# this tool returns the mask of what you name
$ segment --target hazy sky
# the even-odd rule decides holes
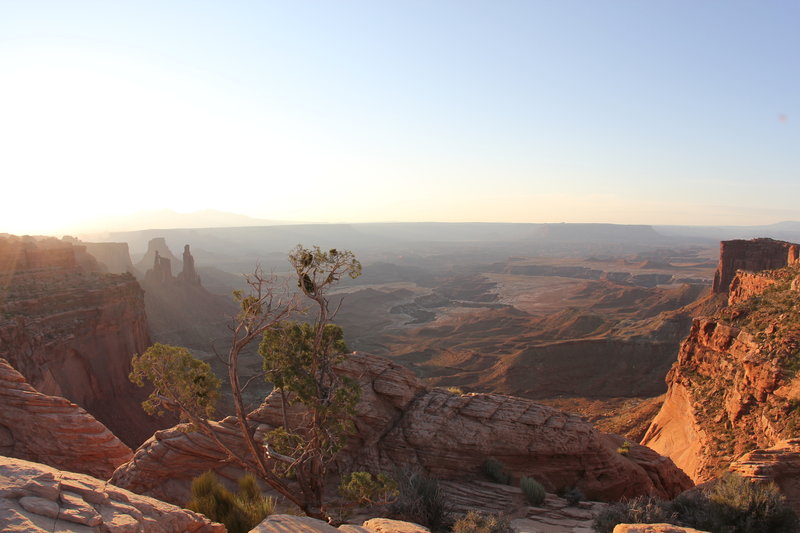
[[[484,221],[753,224],[800,218],[800,2],[707,0],[390,1],[96,1],[0,0],[0,232],[44,232],[88,217],[162,208],[190,211],[210,208],[269,219],[314,221]]]

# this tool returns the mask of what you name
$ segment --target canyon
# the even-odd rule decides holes
[[[0,356],[9,362],[35,389],[44,394],[63,397],[87,410],[129,446],[136,447],[158,428],[172,423],[171,419],[157,420],[145,414],[139,405],[148,394],[129,382],[130,357],[145,350],[150,344],[142,289],[131,274],[105,274],[84,247],[54,239],[38,240],[0,236],[0,277],[4,280],[0,290]]]
[[[480,490],[498,491],[497,486],[473,490],[488,456],[500,459],[514,480],[531,475],[551,493],[575,486],[591,499],[610,501],[645,494],[667,499],[730,470],[758,481],[774,481],[796,508],[800,505],[798,428],[800,324],[798,244],[768,239],[721,242],[715,274],[704,250],[666,248],[620,257],[515,258],[443,271],[376,262],[377,277],[346,284],[335,296],[345,302],[336,321],[345,326],[353,353],[336,371],[359,382],[363,392],[354,417],[356,429],[335,464],[331,480],[350,470],[387,471],[397,467],[420,468],[438,478],[453,496],[478,506]],[[178,259],[163,239],[152,239],[144,258],[131,262],[127,244],[0,236],[0,403],[0,449],[4,455],[111,480],[113,486],[183,506],[192,478],[211,468],[231,487],[242,473],[203,435],[169,417],[147,417],[139,405],[149,391],[132,386],[127,377],[132,353],[141,353],[153,340],[188,346],[212,363],[215,343],[224,342],[237,307],[230,298],[206,289],[206,281],[233,289],[230,279],[204,267],[188,243]],[[282,424],[281,401],[263,385],[248,392],[249,422],[257,437]],[[118,518],[96,502],[47,490],[48,498],[90,520],[144,520],[141,510]],[[0,518],[37,522],[16,491],[5,496]],[[212,424],[222,439],[238,450],[238,427],[230,416]],[[243,370],[257,373],[261,361],[253,352],[245,355]],[[198,531],[218,531],[189,517]],[[304,416],[294,407],[288,417]]]

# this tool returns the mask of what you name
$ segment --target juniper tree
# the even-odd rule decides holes
[[[228,352],[222,357],[226,366],[244,453],[227,445],[218,435],[219,426],[211,418],[219,384],[208,365],[196,360],[183,348],[157,344],[132,360],[131,380],[140,385],[146,380],[152,383],[154,390],[142,406],[150,413],[166,410],[176,411],[197,430],[209,437],[230,461],[249,471],[312,517],[328,519],[324,506],[324,480],[328,467],[346,438],[359,391],[357,384],[336,374],[333,367],[345,360],[347,352],[341,329],[330,322],[339,308],[330,309],[329,292],[343,276],[354,278],[361,274],[361,265],[352,252],[333,249],[325,251],[316,246],[309,250],[299,245],[289,253],[289,261],[296,277],[300,295],[312,303],[306,312],[309,322],[292,322],[287,319],[299,311],[302,298],[295,296],[282,297],[277,291],[274,277],[266,278],[258,268],[248,279],[249,292],[235,291],[234,297],[241,307],[234,324]],[[257,340],[263,361],[264,376],[281,396],[283,406],[300,403],[306,415],[292,422],[284,415],[284,425],[267,434],[263,441],[256,438],[255,429],[248,424],[242,394],[244,388],[240,381],[239,359],[243,351]]]

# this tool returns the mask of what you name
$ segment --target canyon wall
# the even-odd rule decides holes
[[[716,293],[727,293],[731,283],[738,270],[754,272],[766,270],[778,269],[797,262],[800,257],[800,245],[792,243],[765,238],[760,239],[721,241],[720,246],[720,258],[712,289]]]
[[[0,360],[0,455],[43,463],[57,468],[86,474],[105,479],[111,476],[114,470],[132,457],[132,451],[104,426],[82,408],[59,396],[47,396],[37,391],[26,382],[24,377],[15,370],[4,360]]]
[[[729,306],[712,316],[696,318],[687,339],[682,343],[677,360],[667,375],[668,392],[664,403],[641,442],[669,457],[696,482],[707,481],[719,475],[739,456],[759,448],[769,448],[781,440],[796,437],[800,428],[800,378],[800,294],[797,290],[800,268],[796,260],[796,245],[763,239],[751,241],[732,241],[740,260],[731,259],[730,255],[720,262],[717,280],[730,279]],[[752,268],[777,263],[784,268],[759,272],[740,271],[731,277],[725,272],[725,265],[735,264]],[[757,258],[763,251],[765,258]],[[749,243],[750,249],[740,243]]]
[[[51,243],[35,250],[37,242],[24,241],[24,246],[19,246],[19,239],[0,239],[0,259],[4,265],[13,267],[4,271],[0,292],[0,355],[22,374],[33,387],[44,394],[64,397],[87,410],[129,446],[137,446],[168,420],[159,421],[146,415],[139,404],[147,394],[128,381],[131,355],[142,352],[150,345],[142,290],[131,274],[116,275],[97,272],[80,265],[83,248],[62,242],[57,247]]]

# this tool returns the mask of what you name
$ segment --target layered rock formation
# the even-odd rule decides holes
[[[162,237],[156,237],[158,238],[153,238],[148,241],[148,249],[144,256],[136,265],[136,266],[140,271],[145,272],[153,267],[156,261],[156,256],[168,260],[171,265],[174,265],[179,268],[181,267],[179,259],[172,254],[166,243],[166,239]]]
[[[213,345],[225,346],[229,340],[230,334],[229,326],[240,309],[231,297],[212,294],[202,286],[189,245],[185,245],[182,262],[175,259],[162,237],[150,240],[148,253],[143,261],[152,256],[152,267],[148,270],[142,283],[145,293],[144,298],[149,332],[155,342],[184,346],[192,349],[214,366],[218,361],[213,355]],[[172,267],[177,264],[183,268],[175,278],[172,273]],[[225,373],[225,368],[215,367],[215,371]]]
[[[0,530],[36,533],[55,531],[72,531],[106,533],[165,533],[169,532],[204,533],[225,533],[224,526],[212,522],[199,514],[115,487],[90,476],[61,471],[47,466],[18,459],[0,457]]]
[[[0,454],[42,463],[61,469],[79,472],[105,479],[111,476],[117,467],[132,457],[132,451],[85,410],[61,397],[44,395],[38,392],[26,382],[24,377],[15,370],[4,360],[0,358]]]
[[[144,351],[150,345],[145,314],[142,289],[130,274],[116,275],[99,273],[80,266],[81,249],[57,240],[58,246],[43,245],[36,249],[37,241],[23,241],[24,246],[9,246],[9,239],[5,240],[3,263],[16,269],[3,271],[0,293],[0,355],[22,374],[33,387],[45,394],[64,397],[87,410],[130,446],[137,446],[163,423],[146,416],[139,404],[147,394],[128,382],[131,355]],[[11,262],[9,250],[18,258]]]
[[[681,346],[677,361],[666,377],[669,388],[664,404],[645,435],[642,443],[669,457],[698,483],[715,477],[741,454],[759,448],[770,447],[780,440],[796,436],[800,430],[800,378],[796,375],[800,364],[800,301],[794,288],[800,267],[796,262],[781,269],[757,273],[739,272],[731,280],[730,306],[713,316],[695,319],[688,337]],[[749,242],[754,249],[735,247],[747,267],[779,261],[776,249],[786,252],[781,260],[785,263],[794,261],[796,245],[760,239]],[[728,279],[721,261],[718,280]],[[766,249],[767,257],[762,261],[757,258],[757,253]],[[742,264],[728,258],[726,264]]]
[[[778,443],[774,446],[766,449],[755,450],[744,455],[731,464],[730,470],[754,481],[767,483],[772,482],[776,484],[789,503],[796,512],[800,512],[800,439],[790,439]]]
[[[341,455],[337,468],[342,472],[354,470],[391,471],[398,466],[419,467],[442,479],[463,479],[476,477],[488,456],[500,459],[515,477],[533,476],[551,490],[576,485],[591,499],[612,499],[650,493],[667,499],[691,486],[691,482],[670,461],[643,447],[634,445],[627,455],[616,452],[623,439],[600,434],[581,418],[519,398],[494,394],[455,394],[439,389],[429,389],[408,370],[382,358],[355,353],[338,371],[361,382],[362,393],[354,418],[356,432]],[[132,461],[120,467],[114,474],[111,482],[135,491],[178,503],[186,498],[191,478],[208,469],[216,469],[221,476],[234,479],[240,474],[236,468],[219,464],[225,460],[206,436],[179,427],[157,433],[136,452]],[[282,423],[280,395],[272,394],[249,417],[259,436]],[[239,447],[234,419],[227,419],[218,426],[222,438]],[[303,415],[295,407],[286,415],[291,418]]]
[[[81,247],[98,262],[104,272],[117,274],[130,273],[138,276],[139,274],[133,265],[130,257],[128,244],[124,242],[85,242],[73,237],[65,236],[62,241]]]
[[[792,243],[765,238],[760,239],[721,241],[720,246],[720,260],[713,284],[713,293],[727,293],[731,283],[738,270],[754,272],[777,269],[796,263],[800,257],[800,245]]]
[[[183,270],[178,274],[177,279],[180,282],[191,285],[201,285],[200,278],[195,269],[194,259],[190,251],[190,245],[187,243],[184,247],[183,256]]]

